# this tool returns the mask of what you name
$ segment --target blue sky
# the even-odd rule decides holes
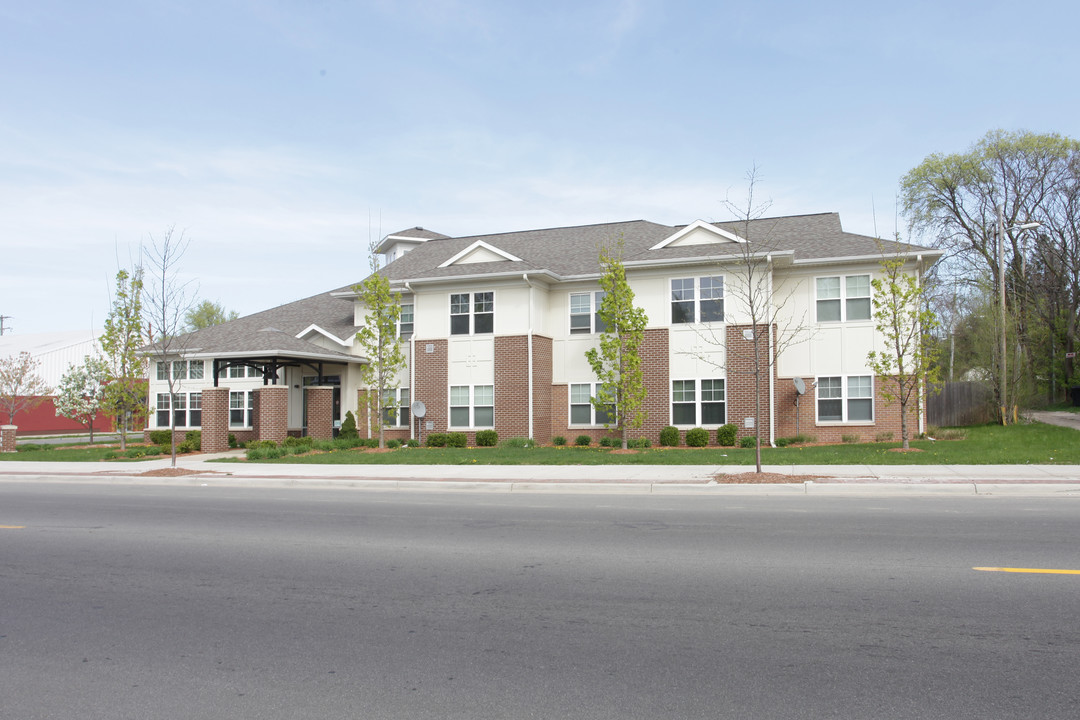
[[[367,274],[367,242],[416,224],[454,236],[642,218],[669,224],[729,218],[721,201],[743,197],[747,170],[758,167],[757,197],[772,200],[772,215],[838,211],[850,232],[892,235],[898,179],[932,152],[961,152],[993,128],[1080,135],[1079,51],[1070,36],[1080,17],[1073,2],[684,2],[637,0],[558,2],[280,0],[0,1],[0,311],[18,334],[99,327],[108,312],[114,273],[137,255],[140,244],[174,226],[192,242],[178,270],[197,285],[197,295],[246,314],[357,281]]]

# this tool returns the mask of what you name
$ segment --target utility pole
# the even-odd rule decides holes
[[[1006,318],[1006,291],[1004,253],[1004,226],[1003,209],[1001,205],[996,205],[997,219],[997,251],[999,283],[1000,335],[1000,346],[999,350],[1000,364],[999,384],[1001,421],[1002,425],[1007,425],[1007,380],[1006,335],[1007,331]]]
[[[3,336],[6,330],[4,326],[4,321],[7,320],[13,319],[13,316],[8,316],[0,315],[0,336]]]

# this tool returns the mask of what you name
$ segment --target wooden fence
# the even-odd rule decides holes
[[[929,426],[945,427],[977,425],[993,421],[995,416],[993,393],[986,385],[978,382],[945,382],[938,386],[939,391],[931,394],[927,401],[927,422]]]

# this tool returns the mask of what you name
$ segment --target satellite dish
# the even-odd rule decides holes
[[[795,389],[798,395],[803,395],[806,391],[806,385],[801,377],[795,377],[793,380]]]
[[[426,409],[425,404],[421,401],[414,401],[411,405],[411,410],[414,417],[419,418],[423,418],[426,413]]]

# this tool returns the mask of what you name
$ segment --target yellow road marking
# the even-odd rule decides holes
[[[0,529],[25,529],[25,526],[4,525],[0,525]]]
[[[1069,574],[1080,575],[1080,570],[1070,569],[1048,569],[1026,568],[992,567],[973,567],[972,569],[977,571],[1000,572],[1023,573],[1050,574]]]

